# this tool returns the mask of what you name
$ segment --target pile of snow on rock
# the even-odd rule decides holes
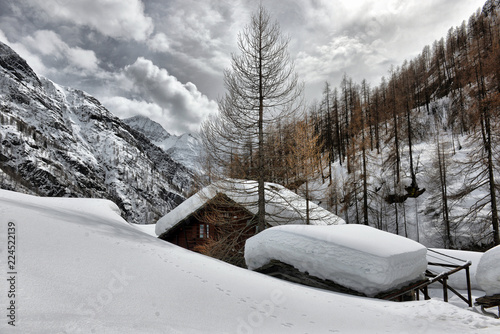
[[[411,282],[423,278],[427,265],[426,255],[427,249],[422,245],[412,240],[363,225],[337,225],[325,226],[303,225],[285,225],[267,229],[246,241],[245,258],[248,268],[254,270],[264,266],[272,260],[277,260],[290,265],[301,271],[320,278],[330,280],[341,285],[363,293],[370,297],[382,292],[401,287]]]
[[[497,294],[500,294],[500,246],[497,246],[484,253],[479,262],[477,267],[476,274],[476,278],[477,282],[483,291],[489,296]]]

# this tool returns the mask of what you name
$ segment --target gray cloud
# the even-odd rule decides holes
[[[292,40],[292,54],[296,56],[297,70],[306,83],[306,92],[309,97],[314,95],[319,97],[325,80],[337,86],[345,72],[357,82],[366,79],[374,85],[378,84],[382,76],[387,75],[391,65],[398,66],[406,59],[411,59],[422,51],[423,47],[444,36],[450,27],[459,25],[485,2],[482,0],[470,1],[438,0],[434,1],[400,0],[375,1],[371,0],[346,1],[342,0],[329,1],[325,0],[303,1],[293,1],[294,6],[300,6],[302,26],[293,28],[287,21],[283,26],[293,31]],[[283,15],[285,21],[288,15]]]
[[[152,19],[144,14],[144,6],[141,0],[109,0],[105,1],[97,0],[31,0],[30,3],[39,8],[47,21],[56,21],[69,22],[81,26],[88,26],[108,36],[125,40],[131,39],[139,41],[146,40],[153,30],[154,26]]]
[[[142,113],[153,115],[153,119],[164,125],[169,132],[179,134],[185,132],[192,132],[197,131],[198,126],[205,117],[217,110],[217,103],[211,100],[206,96],[200,92],[194,84],[190,82],[183,84],[175,77],[169,74],[166,69],[157,67],[151,60],[139,57],[134,63],[125,67],[123,72],[125,79],[130,82],[121,84],[131,86],[131,91],[143,101],[132,99],[128,110],[124,105],[126,101],[122,98],[116,98],[105,101],[110,103],[110,109],[116,108],[115,112],[128,116],[131,114],[131,110],[142,111],[138,108],[143,108]]]
[[[36,71],[61,84],[85,90],[99,98],[116,114],[123,117],[138,114],[148,115],[174,133],[197,129],[201,120],[216,109],[215,99],[224,94],[222,71],[230,65],[230,54],[237,51],[237,35],[249,21],[250,15],[258,6],[259,2],[248,0],[126,0],[8,0],[0,2],[0,40],[10,45],[25,58]],[[450,27],[459,25],[483,4],[485,0],[389,0],[385,1],[365,0],[263,0],[271,15],[279,21],[283,33],[290,36],[289,50],[297,71],[306,84],[306,99],[311,100],[321,97],[322,87],[327,79],[334,87],[340,83],[342,75],[346,73],[359,83],[364,77],[375,86],[392,64],[396,66],[418,54],[423,47],[444,36]]]
[[[32,35],[24,37],[21,41],[21,43],[34,53],[38,54],[41,56],[54,59],[59,64],[63,63],[67,66],[64,67],[71,67],[77,70],[82,70],[91,72],[95,72],[98,68],[98,60],[93,50],[85,50],[78,47],[71,47],[62,40],[59,35],[52,31],[46,30],[39,30]],[[66,68],[66,71],[71,70]]]

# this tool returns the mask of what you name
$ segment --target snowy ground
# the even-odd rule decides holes
[[[389,302],[322,291],[285,282],[220,262],[182,249],[144,233],[122,220],[115,205],[110,202],[100,200],[41,198],[0,190],[0,309],[4,310],[0,323],[0,333],[335,333],[383,333],[500,333],[500,321],[436,300],[400,303]],[[15,229],[15,264],[8,263],[7,240]],[[14,312],[6,310],[14,304]],[[14,321],[15,327],[9,325],[7,321]],[[5,316],[8,311],[13,319]]]

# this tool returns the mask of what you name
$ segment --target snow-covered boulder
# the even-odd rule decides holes
[[[481,288],[488,296],[498,294],[500,294],[500,246],[497,246],[484,253],[479,262],[476,272],[476,279],[478,283]]]
[[[422,245],[412,240],[363,225],[338,225],[324,226],[302,225],[285,225],[267,229],[246,241],[245,250],[245,259],[248,268],[253,270],[262,267],[274,259],[290,265],[301,271],[322,279],[327,279],[341,285],[363,293],[370,297],[382,292],[403,286],[413,281],[423,278],[427,265],[426,255],[427,249]]]

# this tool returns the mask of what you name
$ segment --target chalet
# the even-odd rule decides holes
[[[256,215],[258,210],[257,199],[257,182],[244,180],[228,180],[211,184],[189,198],[159,220],[156,224],[155,231],[159,238],[188,249],[202,253],[237,265],[244,266],[243,251],[245,240],[256,234]],[[266,223],[268,227],[286,224],[305,224],[309,215],[309,224],[320,225],[345,224],[342,219],[330,212],[311,202],[307,203],[302,197],[278,184],[265,183],[266,211]]]

